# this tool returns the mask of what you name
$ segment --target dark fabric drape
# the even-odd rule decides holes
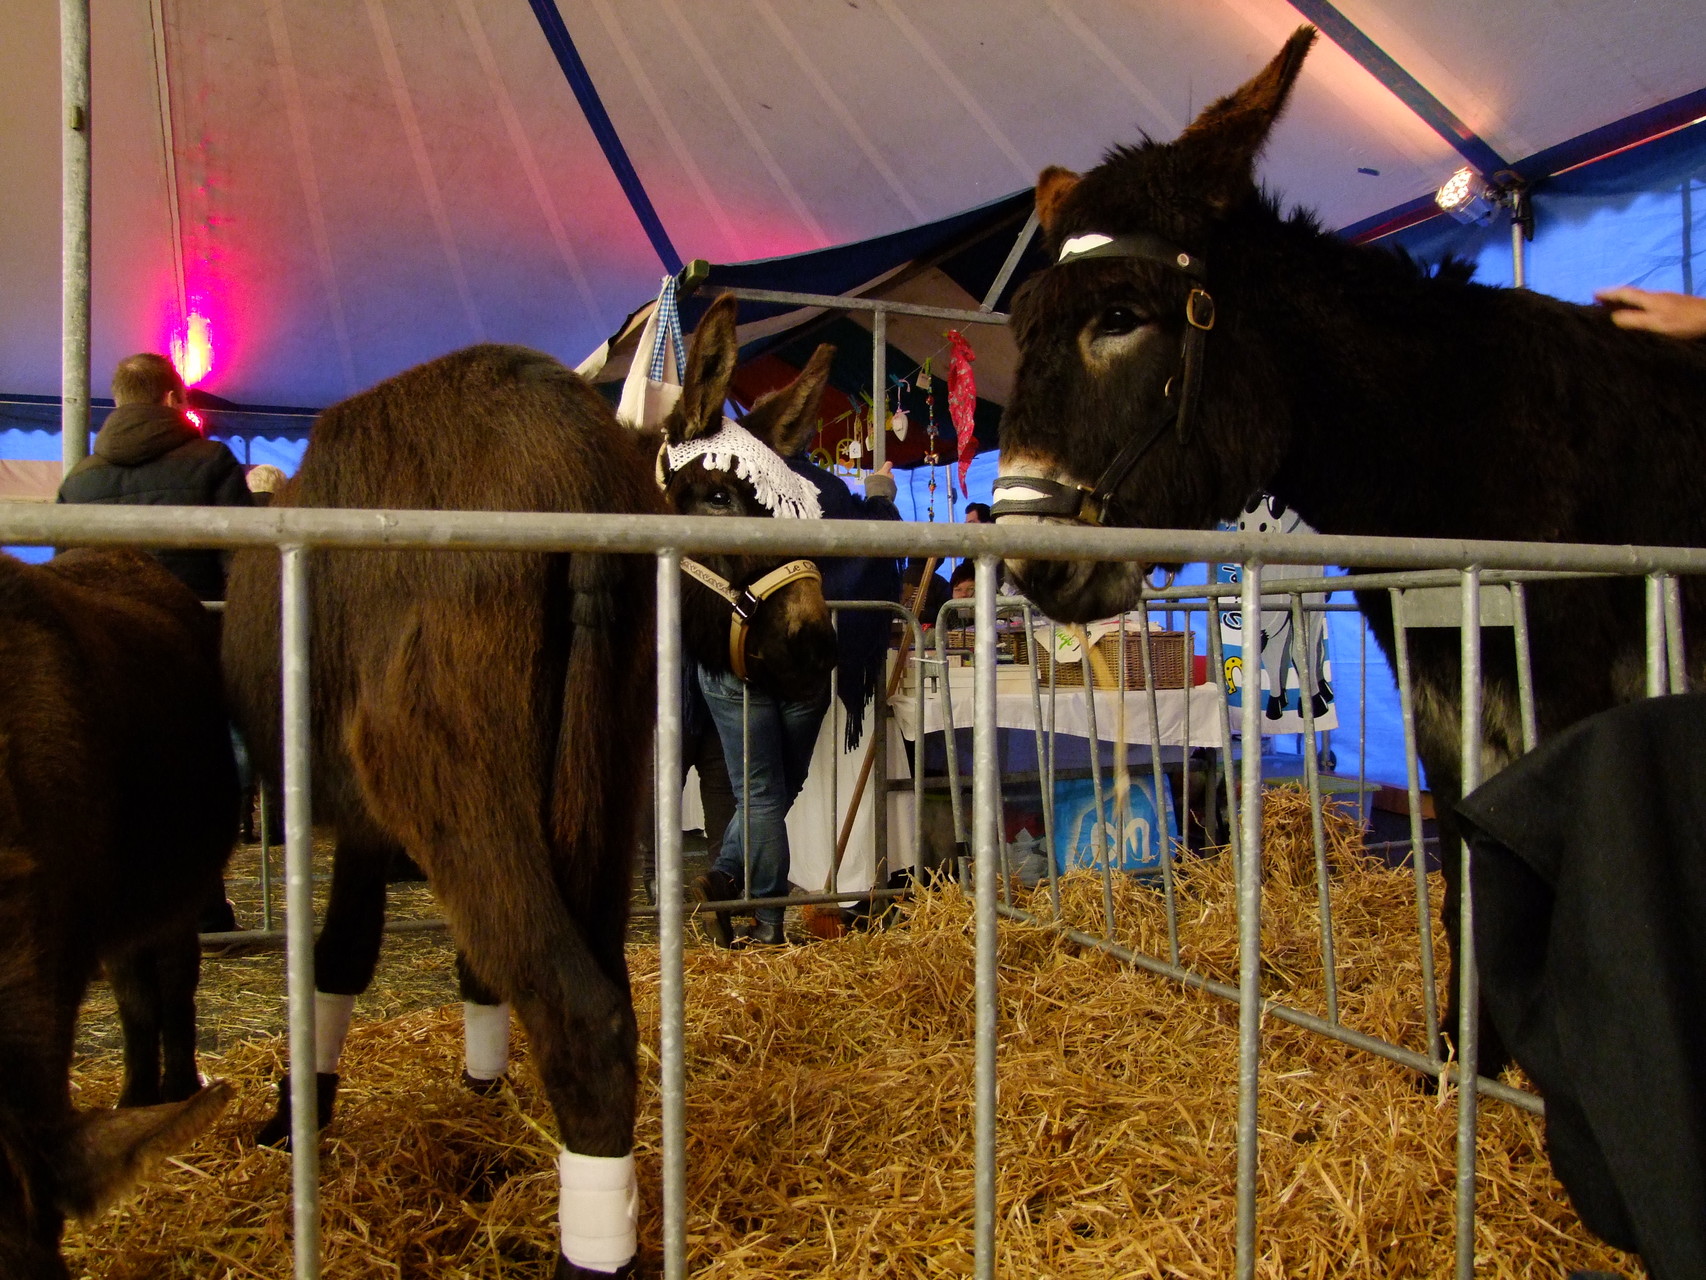
[[[1640,1253],[1655,1280],[1706,1277],[1706,694],[1646,700],[1591,717],[1531,753],[1467,797],[1458,808],[1470,843],[1476,941],[1484,1001],[1502,1037],[1546,1099],[1548,1155],[1585,1225],[1613,1245]]]

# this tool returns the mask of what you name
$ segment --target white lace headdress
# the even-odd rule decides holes
[[[707,469],[730,471],[754,487],[758,501],[776,517],[811,519],[823,517],[817,489],[809,480],[792,470],[778,453],[733,420],[724,418],[722,427],[715,433],[677,445],[666,443],[659,450],[656,478],[661,489],[671,475],[695,459],[701,459]]]

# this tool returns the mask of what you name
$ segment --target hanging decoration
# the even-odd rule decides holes
[[[946,334],[951,345],[948,376],[950,416],[957,434],[960,490],[962,495],[969,497],[967,478],[970,465],[977,452],[975,433],[976,391],[972,363],[977,356],[960,331],[952,330]]]
[[[911,388],[906,378],[895,376],[892,380],[891,395],[891,402],[895,407],[889,418],[888,429],[893,432],[898,441],[904,441],[909,427],[909,416],[904,406],[903,397]]]
[[[926,443],[924,457],[925,464],[930,468],[928,490],[927,520],[932,523],[935,519],[935,497],[938,486],[938,470],[941,460],[939,449],[939,430],[936,419],[935,408],[934,385],[930,367],[930,360],[926,359],[915,379],[915,385],[925,393],[925,410]]]

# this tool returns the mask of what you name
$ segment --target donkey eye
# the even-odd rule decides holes
[[[710,491],[706,496],[704,500],[707,506],[717,510],[728,510],[733,504],[733,497],[727,489],[719,487]]]
[[[1113,305],[1103,310],[1096,321],[1097,336],[1108,337],[1124,336],[1143,326],[1147,321],[1136,309],[1125,305]]]

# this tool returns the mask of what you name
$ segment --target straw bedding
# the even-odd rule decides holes
[[[720,1280],[786,1276],[935,1277],[970,1274],[972,1193],[972,922],[969,905],[954,891],[920,896],[902,928],[758,955],[688,949],[688,1243],[695,1274]],[[1236,1010],[1068,943],[1047,929],[1002,925],[998,1240],[1001,1275],[1067,1277],[1221,1277],[1233,1273]],[[326,1275],[334,1280],[545,1277],[555,1245],[551,1121],[537,1082],[524,1063],[503,1095],[482,1101],[459,1089],[460,1015],[444,1004],[354,1027],[337,1117],[324,1144]],[[1451,1272],[1453,1095],[1423,1092],[1406,1070],[1270,1020],[1263,1055],[1260,1276],[1445,1276]],[[241,1099],[219,1127],[129,1204],[66,1236],[73,1276],[281,1277],[289,1274],[289,1160],[242,1142],[269,1109],[283,1045],[261,1038],[229,1041],[203,1069],[237,1083]],[[1562,1276],[1577,1266],[1640,1274],[1637,1263],[1590,1240],[1547,1171],[1537,1118],[1491,1102],[1482,1115],[1479,1276]],[[1412,878],[1362,858],[1350,823],[1328,817],[1343,1020],[1421,1047]],[[1305,1008],[1324,1008],[1307,803],[1279,794],[1268,807],[1264,925],[1267,990]],[[643,1265],[656,1268],[660,1239],[656,951],[636,947],[631,956],[643,1037],[640,1154]],[[1226,857],[1190,863],[1178,878],[1184,955],[1211,975],[1236,980],[1235,932]],[[1118,877],[1119,936],[1165,956],[1165,918],[1154,890]],[[1080,928],[1101,931],[1102,882],[1083,874],[1063,883],[1064,914]],[[84,1103],[111,1101],[117,1063],[98,1054],[78,1072]],[[1046,885],[1031,904],[1047,913]]]

